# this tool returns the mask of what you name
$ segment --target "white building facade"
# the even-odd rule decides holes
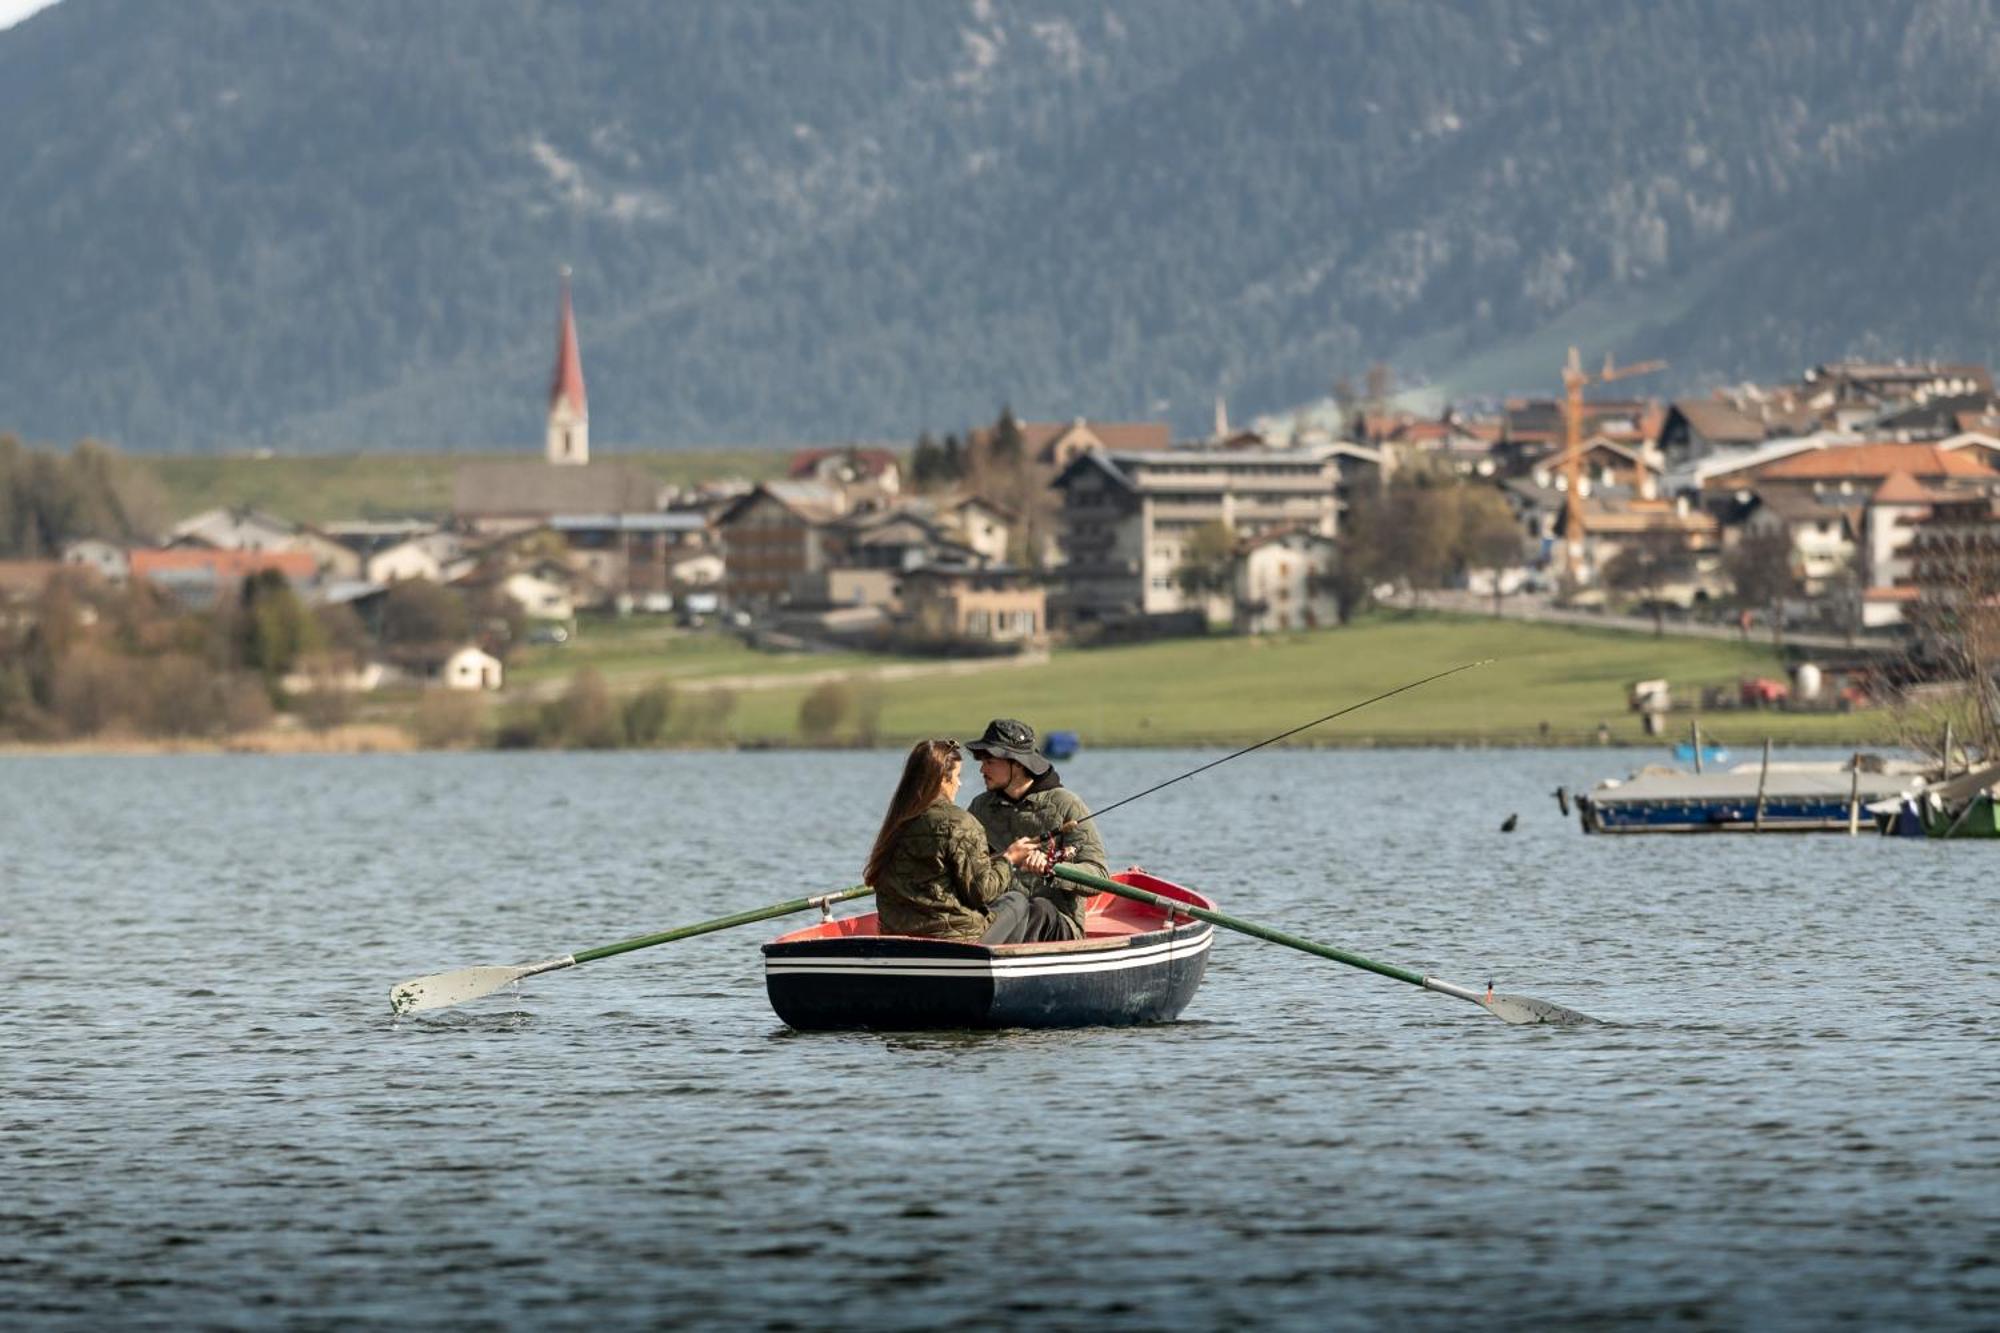
[[[1179,575],[1195,532],[1219,523],[1236,539],[1247,542],[1281,531],[1296,531],[1331,540],[1339,534],[1352,488],[1379,484],[1382,456],[1376,451],[1345,443],[1294,448],[1190,449],[1110,454],[1093,451],[1076,458],[1053,483],[1064,494],[1061,515],[1065,589],[1059,612],[1069,624],[1136,614],[1157,615],[1203,609],[1205,599],[1183,593]]]

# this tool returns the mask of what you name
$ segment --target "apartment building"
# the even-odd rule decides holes
[[[1141,615],[1169,614],[1198,608],[1199,602],[1183,594],[1178,577],[1192,535],[1209,524],[1224,523],[1236,539],[1249,539],[1285,529],[1337,537],[1353,488],[1380,484],[1381,453],[1345,442],[1294,448],[1174,449],[1134,452],[1089,451],[1073,459],[1052,484],[1062,493],[1060,524],[1065,561],[1060,592],[1052,597],[1049,614],[1070,625]]]

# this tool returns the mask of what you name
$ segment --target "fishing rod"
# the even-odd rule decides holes
[[[1463,664],[1409,683],[1302,724],[1200,766],[1072,821],[1066,821],[1059,832],[1066,832],[1115,809],[1237,758],[1322,724],[1399,694],[1465,670],[1489,664],[1494,660],[1490,658]]]

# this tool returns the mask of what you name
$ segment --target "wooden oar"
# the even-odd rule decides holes
[[[514,966],[479,966],[416,978],[393,986],[389,992],[393,1014],[402,1015],[459,1004],[488,995],[523,978],[622,953],[778,917],[872,894],[874,889],[861,885],[830,893],[790,901],[579,952],[539,963]]]
[[[1569,1024],[1601,1021],[1578,1011],[1531,997],[1480,991],[1368,958],[1086,872],[1060,863],[1052,867],[1050,873],[1070,882],[1196,918],[1274,943],[1284,945],[1473,1003],[1511,1024],[1551,1023]]]

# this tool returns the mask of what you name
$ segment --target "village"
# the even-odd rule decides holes
[[[1331,416],[1232,425],[1221,399],[1206,437],[1176,440],[1164,421],[997,421],[941,441],[796,449],[776,480],[722,476],[665,486],[614,454],[593,456],[578,321],[565,277],[541,459],[480,458],[456,464],[449,512],[302,522],[290,515],[227,507],[176,516],[157,536],[115,532],[87,506],[16,528],[14,558],[0,565],[14,683],[0,694],[0,724],[23,736],[82,735],[138,719],[112,699],[62,706],[63,673],[27,678],[31,644],[88,640],[91,624],[57,635],[36,623],[53,608],[142,588],[159,616],[248,615],[235,665],[258,671],[275,704],[318,699],[320,714],[349,715],[334,703],[392,686],[500,692],[519,653],[562,646],[613,621],[657,618],[686,630],[723,629],[767,651],[847,650],[922,658],[976,658],[1219,633],[1262,635],[1331,629],[1376,603],[1612,624],[1619,612],[1645,616],[1655,630],[1819,644],[1821,664],[1799,681],[1758,680],[1708,706],[1869,707],[1886,689],[1954,671],[1949,642],[1965,607],[1989,599],[2000,532],[2000,404],[1987,366],[1841,362],[1811,367],[1790,384],[1732,386],[1695,399],[1586,398],[1583,387],[1649,367],[1561,368],[1566,397],[1512,399],[1489,413],[1396,411],[1378,370],[1365,397],[1343,387]],[[153,708],[169,732],[230,728],[230,709]],[[162,649],[128,633],[117,651],[129,657]]]

